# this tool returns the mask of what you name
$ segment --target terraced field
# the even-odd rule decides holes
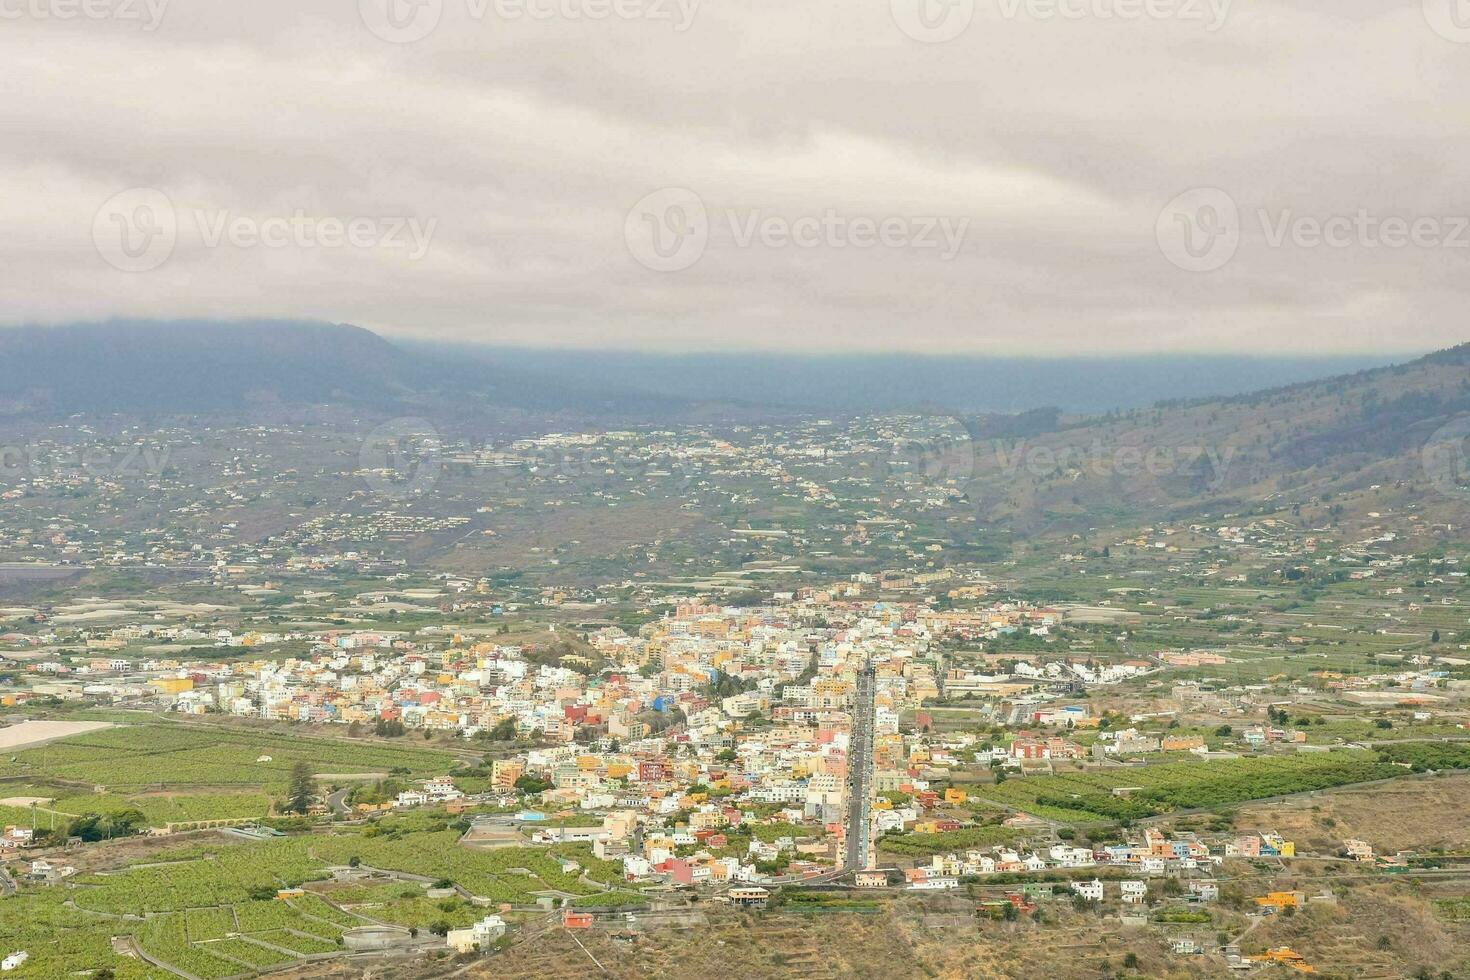
[[[286,785],[292,765],[305,760],[318,772],[350,773],[406,770],[415,776],[446,773],[455,759],[447,753],[426,749],[318,739],[306,740],[279,733],[208,728],[160,722],[120,727],[88,733],[20,752],[0,765],[0,775],[62,780],[102,787],[125,794],[147,790],[196,786],[247,787],[277,792]],[[212,819],[203,816],[184,819]]]
[[[1221,806],[1403,775],[1406,771],[1369,751],[1353,750],[1212,762],[1181,762],[1141,767],[1009,779],[983,793],[986,798],[1021,809],[1039,818],[1068,822],[1138,819],[1177,810]],[[1118,789],[1130,789],[1126,796],[1114,795]]]
[[[130,936],[141,923],[99,918],[65,906],[66,890],[49,888],[25,892],[0,902],[0,943],[7,951],[24,949],[31,955],[18,975],[46,980],[61,980],[97,970],[111,969],[117,980],[170,980],[172,975],[132,958],[118,955],[112,948],[112,936]]]
[[[76,794],[59,797],[47,808],[77,817],[88,812],[103,814],[135,809],[144,814],[150,826],[161,827],[167,824],[242,818],[259,818],[269,814],[272,799],[265,793],[222,792],[213,794],[145,794],[125,795],[109,793]]]
[[[484,913],[461,899],[434,902],[425,898],[421,887],[409,882],[328,889],[333,901],[312,893],[277,901],[276,891],[328,877],[326,867],[358,861],[364,866],[452,880],[473,894],[527,906],[548,890],[611,906],[642,900],[628,892],[609,895],[582,880],[582,872],[564,873],[558,856],[543,848],[476,849],[459,845],[459,832],[452,829],[405,830],[390,823],[369,833],[295,837],[254,843],[193,847],[153,856],[151,863],[77,878],[65,891],[79,915],[108,916],[99,920],[117,931],[136,931],[139,944],[157,959],[205,980],[281,965],[301,956],[335,951],[343,931],[373,920],[423,928],[438,922],[464,926]],[[584,847],[561,847],[556,850],[600,877],[608,877],[611,864],[597,861]],[[145,915],[141,923],[120,916]]]

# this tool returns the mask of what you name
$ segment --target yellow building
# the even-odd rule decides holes
[[[1257,906],[1273,908],[1279,911],[1289,908],[1298,908],[1304,904],[1304,897],[1302,892],[1273,892],[1254,900]]]

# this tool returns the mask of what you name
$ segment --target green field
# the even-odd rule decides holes
[[[341,833],[330,837],[305,836],[216,847],[212,853],[195,847],[124,871],[80,877],[70,895],[78,908],[103,914],[160,913],[230,905],[255,900],[282,887],[292,887],[327,877],[326,867],[347,865],[355,857],[363,866],[451,880],[474,895],[517,904],[534,904],[537,894],[554,891],[572,896],[594,895],[602,890],[581,880],[581,873],[563,874],[557,855],[572,858],[595,880],[616,880],[616,864],[595,860],[587,849],[563,845],[553,849],[527,847],[479,849],[459,845],[459,831],[450,829],[386,834]],[[328,906],[314,910],[323,919],[341,916]],[[313,905],[318,901],[310,896],[295,903]],[[337,919],[344,926],[353,920]]]
[[[150,826],[161,827],[169,823],[186,823],[200,821],[264,817],[270,812],[271,798],[263,793],[222,792],[218,793],[127,795],[108,793],[77,794],[59,797],[47,808],[66,814],[77,816],[87,813],[113,813],[130,809],[140,810],[147,818]]]
[[[289,962],[294,956],[335,951],[342,931],[374,920],[427,929],[432,924],[467,925],[484,914],[462,898],[429,900],[418,883],[404,882],[328,888],[329,901],[314,893],[276,901],[276,890],[328,878],[327,867],[345,865],[355,859],[363,866],[451,880],[474,895],[529,906],[547,892],[570,896],[585,905],[614,907],[642,902],[642,897],[627,891],[606,892],[580,879],[583,873],[599,881],[617,882],[619,865],[596,860],[585,845],[480,850],[459,845],[459,831],[438,827],[408,829],[424,821],[389,821],[366,832],[287,838],[258,842],[196,845],[157,855],[148,862],[115,872],[83,876],[51,894],[71,900],[76,909],[65,911],[113,932],[135,932],[145,948],[164,962],[207,980]],[[563,873],[558,856],[578,861],[583,872]],[[120,917],[143,915],[145,922]]]
[[[331,952],[343,930],[374,920],[427,929],[432,924],[466,925],[484,914],[461,898],[433,901],[424,896],[422,887],[410,882],[331,889],[331,903],[315,893],[275,901],[275,890],[324,879],[328,865],[343,865],[355,858],[366,866],[452,880],[474,894],[518,904],[534,904],[538,894],[552,891],[606,905],[631,903],[628,893],[606,895],[574,874],[564,874],[556,857],[544,848],[513,848],[482,851],[459,846],[457,830],[390,831],[380,833],[294,838],[183,849],[121,871],[80,877],[65,892],[80,914],[91,914],[116,927],[125,915],[146,915],[146,921],[137,925],[139,940],[152,955],[191,974],[211,979],[288,962],[294,954]],[[557,849],[602,878],[611,866],[577,850]]]
[[[428,749],[295,736],[289,734],[152,722],[93,732],[20,752],[0,765],[0,776],[62,781],[104,788],[125,794],[154,789],[176,789],[194,786],[251,788],[277,792],[285,786],[294,763],[305,761],[318,773],[345,773],[406,770],[414,776],[446,773],[455,760],[451,754]],[[183,816],[170,819],[212,819],[205,816]],[[202,811],[205,804],[196,801],[195,808]]]
[[[907,834],[886,836],[880,840],[880,850],[909,857],[922,857],[977,848],[988,849],[997,845],[1008,844],[1018,837],[1019,833],[1013,829],[994,825],[987,825],[931,834]]]
[[[168,980],[173,976],[137,959],[118,955],[112,950],[111,937],[131,935],[142,924],[99,918],[64,906],[68,891],[46,888],[22,893],[0,902],[0,943],[9,951],[25,949],[31,956],[16,976],[59,980],[109,968],[119,980]]]
[[[1037,817],[1065,822],[1137,820],[1178,810],[1216,807],[1405,775],[1407,770],[1393,763],[1418,764],[1420,768],[1459,768],[1470,764],[1470,748],[1430,743],[1412,743],[1379,751],[1350,750],[1209,762],[1178,762],[1136,767],[1008,779],[983,793],[987,799],[1013,806]],[[1126,796],[1113,795],[1118,788],[1133,788]]]

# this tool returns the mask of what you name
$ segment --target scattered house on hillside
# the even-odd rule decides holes
[[[1287,908],[1297,908],[1303,905],[1305,901],[1304,894],[1300,892],[1273,892],[1264,896],[1258,897],[1254,900],[1259,907],[1275,912],[1279,912]]]
[[[731,888],[728,894],[730,901],[734,904],[746,907],[755,907],[764,906],[770,898],[770,893],[767,889],[757,886]]]
[[[446,942],[449,948],[458,953],[464,953],[476,950],[485,950],[504,935],[506,931],[506,925],[499,915],[490,915],[466,928],[450,930],[446,936]]]
[[[1104,887],[1101,880],[1095,879],[1090,882],[1075,881],[1071,883],[1072,890],[1087,901],[1102,902],[1104,895]]]
[[[31,828],[16,826],[6,826],[3,834],[0,838],[0,848],[15,849],[30,847],[34,842],[34,832]]]
[[[1219,888],[1217,882],[1210,880],[1193,880],[1189,882],[1190,893],[1197,901],[1206,902],[1213,902],[1219,900]]]

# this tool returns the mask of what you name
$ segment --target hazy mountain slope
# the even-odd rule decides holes
[[[461,356],[528,373],[549,374],[592,387],[613,376],[628,388],[700,400],[722,399],[817,413],[878,414],[909,411],[964,413],[1025,411],[1043,406],[1058,406],[1069,412],[1087,413],[1148,406],[1160,400],[1203,396],[1220,397],[1386,365],[1413,355],[1287,357],[1171,354],[1076,357],[985,356],[962,353],[940,356],[909,354],[791,354],[768,352],[674,352],[520,349],[464,346]]]
[[[335,399],[381,403],[392,399],[400,389],[393,347],[370,332],[352,327],[311,323],[279,324],[252,322],[227,323],[114,321],[108,323],[0,330],[0,356],[23,369],[0,376],[0,394],[10,411],[33,410],[71,413],[149,411],[215,411],[232,409],[263,400],[321,404]]]
[[[480,362],[399,347],[362,328],[343,324],[265,321],[112,321],[103,323],[0,329],[0,357],[15,368],[0,375],[0,411],[7,415],[138,414],[195,414],[232,413],[275,406],[323,406],[375,413],[461,416],[487,407],[517,411],[632,414],[668,412],[684,403],[643,393],[626,393],[609,384],[595,389]]]
[[[1016,439],[987,436],[984,422],[968,422],[973,439],[964,465],[973,469],[965,486],[985,518],[1031,525],[1044,520],[1103,523],[1107,517],[1236,503],[1281,494],[1295,501],[1392,482],[1409,495],[1452,510],[1467,505],[1441,464],[1424,465],[1426,442],[1450,438],[1470,413],[1470,344],[1404,364],[1227,399],[1159,405],[1151,409],[1094,418],[1059,418],[1051,431]]]

